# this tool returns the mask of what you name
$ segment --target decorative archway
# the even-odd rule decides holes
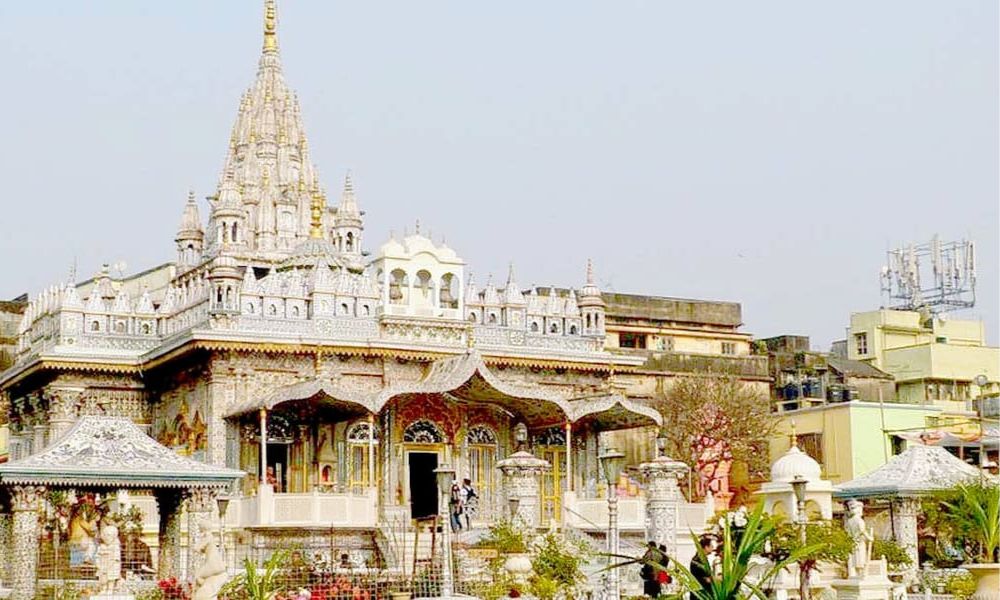
[[[418,419],[407,426],[403,433],[403,443],[409,443],[432,444],[441,444],[446,442],[446,437],[440,427],[435,423],[427,419]]]

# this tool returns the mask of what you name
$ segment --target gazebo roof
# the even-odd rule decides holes
[[[126,487],[187,488],[198,487],[226,487],[245,474],[241,471],[213,466],[181,455],[153,440],[131,420],[123,417],[84,416],[61,438],[37,454],[0,465],[0,484],[13,485],[21,484],[55,486]]]
[[[853,480],[838,485],[838,490],[833,494],[839,498],[859,498],[905,496],[916,496],[952,487],[956,484],[978,478],[981,474],[980,470],[960,460],[943,448],[935,446],[914,445],[874,470]]]

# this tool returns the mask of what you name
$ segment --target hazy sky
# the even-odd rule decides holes
[[[850,313],[880,306],[878,271],[890,244],[969,236],[978,243],[979,304],[971,314],[985,318],[994,344],[998,322],[998,69],[998,4],[996,0],[841,2],[510,1],[428,0],[373,1],[279,0],[281,50],[288,82],[298,91],[314,158],[333,201],[347,167],[353,170],[370,250],[417,219],[465,257],[481,286],[490,272],[501,278],[512,259],[522,284],[581,285],[587,256],[593,258],[604,289],[742,302],[746,330],[756,335],[809,334],[819,349],[842,335]],[[7,298],[64,279],[75,256],[81,280],[105,262],[125,260],[132,272],[173,258],[174,234],[189,186],[201,197],[214,191],[240,95],[253,79],[260,47],[262,2],[256,0],[90,1],[0,2],[3,226],[0,297]]]

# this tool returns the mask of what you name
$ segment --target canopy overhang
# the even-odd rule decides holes
[[[860,499],[872,498],[915,497],[950,488],[960,483],[971,481],[983,476],[981,471],[957,458],[943,448],[936,446],[914,445],[874,470],[853,480],[839,484],[834,496],[841,499],[856,498]]]
[[[605,430],[657,425],[661,424],[661,416],[654,409],[617,395],[606,395],[583,399],[569,399],[559,392],[540,385],[528,385],[510,382],[499,377],[489,369],[478,351],[470,350],[462,354],[433,362],[424,376],[417,381],[399,382],[380,390],[366,391],[351,389],[331,380],[313,380],[285,386],[263,397],[251,398],[234,406],[226,415],[230,418],[257,411],[262,408],[269,410],[288,402],[310,399],[358,414],[378,414],[394,400],[415,396],[439,395],[461,402],[481,402],[503,407],[518,415],[532,429],[581,420]]]
[[[214,466],[180,455],[152,439],[130,419],[124,417],[84,416],[62,437],[37,454],[0,465],[0,484],[9,486],[24,485],[42,485],[52,487],[128,488],[144,487],[184,489],[195,488],[226,488],[244,476],[242,471]]]

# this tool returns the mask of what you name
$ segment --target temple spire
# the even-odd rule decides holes
[[[316,239],[323,239],[323,234],[322,215],[325,205],[325,199],[322,193],[319,189],[314,189],[312,195],[310,211],[311,215],[310,237]]]
[[[275,0],[265,0],[265,11],[263,33],[264,33],[263,50],[266,53],[276,53],[278,50],[277,33],[277,21],[276,4]]]

